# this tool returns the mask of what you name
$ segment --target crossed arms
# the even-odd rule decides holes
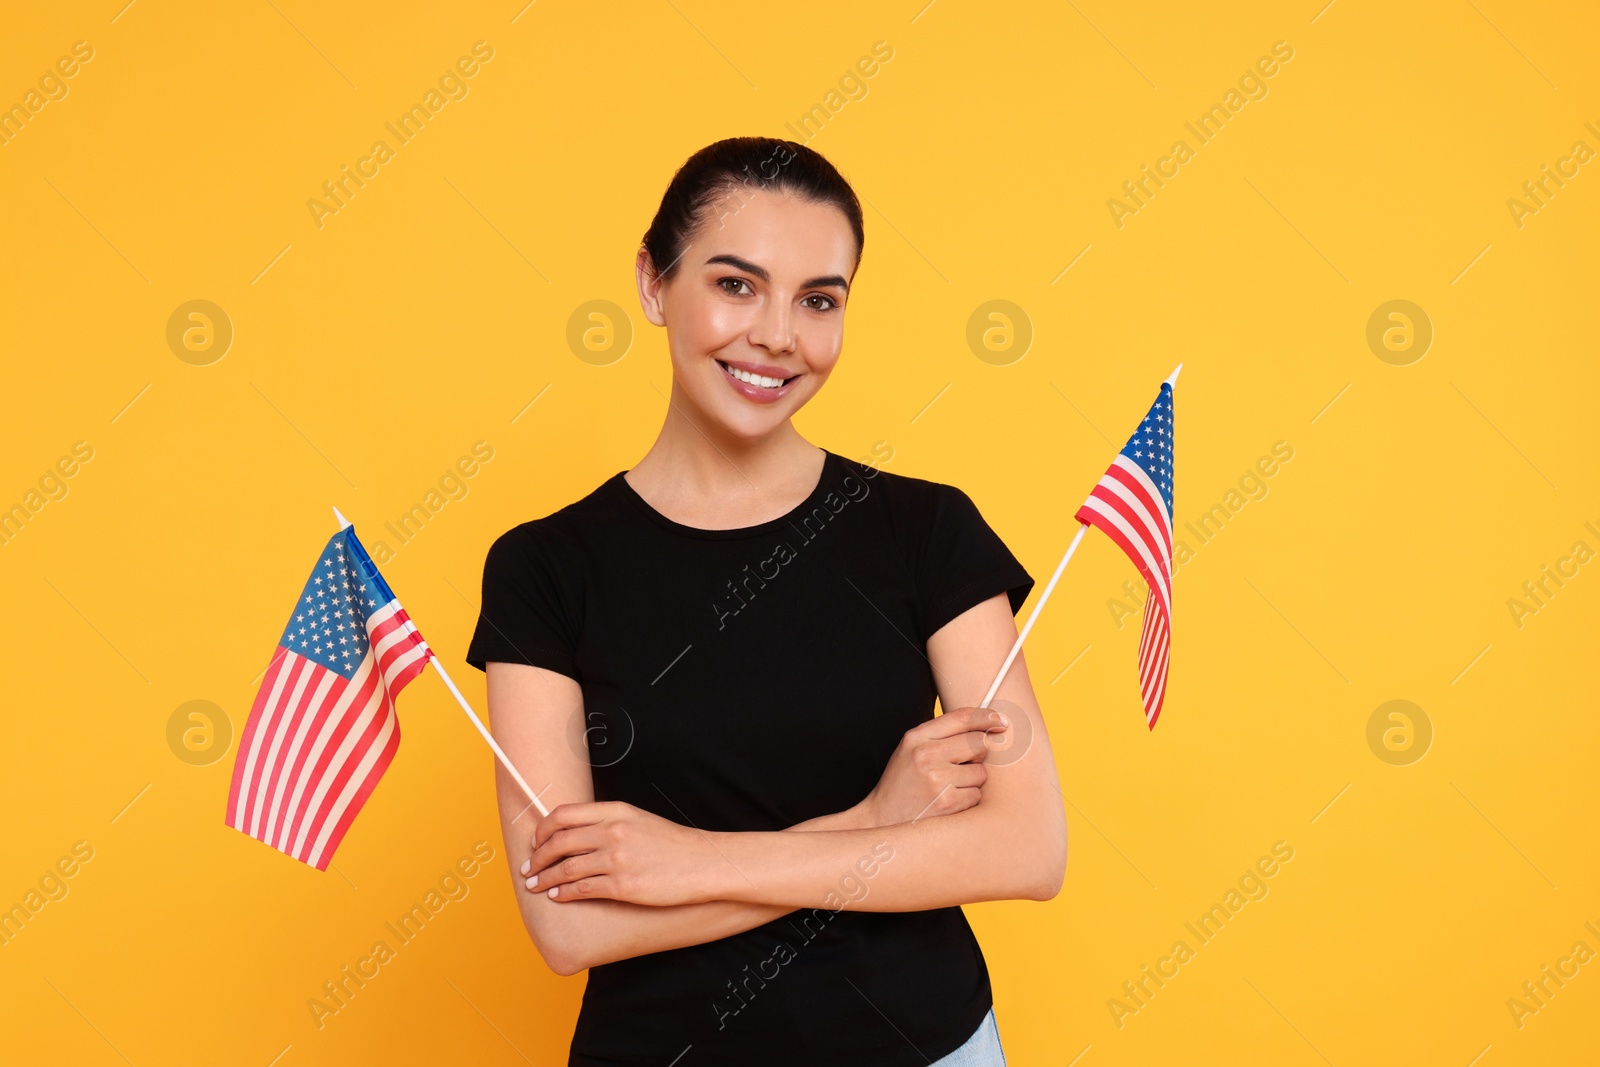
[[[1002,593],[966,611],[933,634],[926,646],[942,707],[950,710],[906,733],[874,791],[851,808],[773,832],[708,832],[685,827],[621,802],[594,802],[589,764],[577,754],[585,751],[581,689],[570,677],[524,664],[487,664],[488,701],[493,732],[514,764],[541,795],[565,800],[541,819],[507,773],[497,766],[497,791],[503,833],[524,924],[546,964],[567,976],[598,964],[732,936],[800,908],[911,911],[1002,899],[1049,900],[1059,891],[1066,872],[1066,822],[1053,754],[1021,654],[998,691],[996,704],[1021,719],[1001,728],[975,707],[1017,635],[1007,597]],[[870,873],[870,891],[857,898],[839,892],[855,872]]]

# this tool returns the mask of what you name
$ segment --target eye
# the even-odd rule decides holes
[[[802,299],[802,304],[811,300],[819,300],[826,301],[826,306],[820,307],[814,307],[814,310],[823,311],[831,311],[839,306],[838,302],[828,295],[819,293],[813,293]]]
[[[732,283],[736,286],[744,286],[748,291],[749,285],[745,279],[729,276],[717,280],[716,285],[721,288],[730,295],[745,295],[735,289],[730,289],[726,288],[726,283]]]

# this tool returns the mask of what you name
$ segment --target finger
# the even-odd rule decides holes
[[[951,789],[949,796],[953,797],[952,806],[949,813],[965,810],[978,805],[981,800],[981,790],[976,788]]]
[[[952,764],[961,764],[973,761],[983,761],[988,751],[985,741],[986,734],[981,731],[967,731],[938,741],[930,742],[926,746],[940,762]]]
[[[541,871],[537,871],[524,882],[527,889],[535,891],[544,891],[550,896],[553,888],[604,872],[603,861],[598,853],[587,852],[565,858]]]
[[[551,888],[546,894],[550,899],[558,901],[585,899],[621,899],[613,879],[606,875],[585,877],[574,882]]]
[[[599,832],[593,827],[584,826],[560,831],[532,852],[529,862],[529,876],[538,876],[547,868],[570,856],[592,851],[603,843]]]
[[[1003,713],[990,709],[968,707],[945,712],[934,719],[919,725],[915,730],[930,739],[946,738],[968,730],[985,730],[1003,728],[1006,724]]]
[[[600,802],[577,802],[558,805],[536,824],[531,844],[536,848],[554,833],[562,829],[594,823],[604,816],[605,806]]]
[[[985,784],[988,774],[988,769],[982,762],[958,764],[951,768],[949,780],[954,787],[961,788],[980,788]]]

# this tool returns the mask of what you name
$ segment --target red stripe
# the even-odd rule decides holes
[[[424,643],[417,631],[411,631],[407,636],[396,642],[382,653],[380,664],[381,671],[387,676],[387,672],[394,661]],[[398,690],[391,681],[390,685],[391,693],[397,693]]]
[[[1107,502],[1136,530],[1163,574],[1163,586],[1170,586],[1170,568],[1171,550],[1164,531],[1160,529],[1158,518],[1154,514],[1143,513],[1114,492],[1111,488],[1101,484],[1093,495]]]
[[[375,624],[371,624],[369,631],[369,645],[379,645],[386,636],[396,630],[404,627],[409,620],[402,609],[397,610]]]
[[[273,826],[281,822],[283,815],[283,802],[287,801],[282,773],[295,737],[298,726],[307,715],[321,680],[322,669],[307,659],[314,673],[308,680],[300,699],[293,710],[286,728],[284,743],[280,747],[268,779],[268,787],[264,801],[268,818],[263,826],[262,841],[273,841]],[[279,803],[276,818],[271,812],[275,801]]]
[[[1163,620],[1153,627],[1151,649],[1141,667],[1141,696],[1148,702],[1149,697],[1155,690],[1158,682],[1164,672],[1168,649],[1168,632]]]
[[[391,698],[397,698],[398,694],[407,684],[421,674],[434,654],[429,647],[421,657],[404,668],[389,685]]]
[[[1137,533],[1151,556],[1161,568],[1165,568],[1170,555],[1163,552],[1163,537],[1151,527],[1152,517],[1141,513],[1107,486],[1099,484],[1091,494],[1091,498],[1100,500],[1121,516]]]
[[[318,865],[323,870],[355,816],[377,784],[378,779],[391,761],[399,741],[400,727],[394,701],[401,690],[425,668],[432,651],[428,648],[418,659],[406,665],[386,687],[381,708],[346,758],[346,762],[324,796],[324,802],[306,836],[302,859],[308,862],[318,837],[336,805],[351,775],[370,749],[386,718],[393,718],[394,724],[390,737],[331,832]],[[402,641],[396,646],[407,652],[423,642],[413,630],[414,641]],[[387,657],[385,667],[395,658]]]
[[[1158,610],[1149,616],[1149,638],[1139,657],[1141,692],[1147,691],[1155,673],[1151,666],[1159,661],[1166,631],[1166,617],[1158,604]]]
[[[283,842],[286,851],[293,848],[293,843],[301,828],[312,796],[334,754],[354,719],[371,701],[378,679],[375,671],[370,671],[326,743],[315,766],[308,772],[301,771],[307,755],[314,746],[315,740],[323,731],[337,701],[332,699],[324,702],[312,727],[291,780],[298,786],[301,778],[306,779],[299,798],[284,829]]]
[[[1162,538],[1167,545],[1169,558],[1171,550],[1171,542],[1166,526],[1159,522],[1159,517],[1165,514],[1164,500],[1159,504],[1151,499],[1145,488],[1132,473],[1114,463],[1107,472],[1107,476],[1114,478],[1130,490],[1153,517],[1156,517]],[[1172,521],[1169,514],[1167,526]]]
[[[1144,678],[1143,667],[1151,650],[1154,634],[1156,630],[1155,621],[1160,614],[1159,603],[1152,599],[1148,601],[1137,654],[1137,662],[1141,665],[1140,678],[1142,685]]]
[[[1155,666],[1152,676],[1152,683],[1142,695],[1149,724],[1152,729],[1163,702],[1170,663],[1170,631],[1169,620],[1163,613],[1159,634],[1159,641],[1152,662]]]
[[[1134,564],[1145,580],[1153,595],[1160,593],[1159,602],[1164,603],[1168,590],[1163,584],[1158,583],[1155,576],[1144,563],[1137,550],[1125,536],[1106,517],[1091,509],[1084,507],[1078,513],[1079,521],[1086,521],[1105,532],[1122,550]]]
[[[281,799],[277,830],[262,839],[278,848],[276,843],[285,835],[292,820],[296,784],[299,780],[307,758],[328,717],[349,688],[351,680],[318,664],[318,671],[332,679],[327,692],[314,710],[312,719],[294,756],[294,764],[282,773],[278,787]],[[358,693],[351,699],[359,699]]]
[[[311,816],[302,847],[296,854],[301,861],[309,862],[309,856],[321,831],[346,783],[374,743],[387,718],[394,715],[393,706],[387,692],[380,689],[376,695],[377,708],[348,753],[334,772],[327,789],[316,812]],[[342,733],[347,734],[359,721],[359,715],[347,717]]]
[[[1144,607],[1144,618],[1142,623],[1137,655],[1139,662],[1143,661],[1149,641],[1150,629],[1150,620],[1156,604],[1155,597],[1152,595],[1147,597]]]
[[[396,716],[394,728],[387,743],[331,833],[320,858],[315,865],[319,870],[325,870],[355,817],[363,807],[368,798],[387,769],[396,753],[400,737],[399,721]],[[313,847],[315,839],[315,834],[308,836],[307,850]]]
[[[1153,729],[1156,720],[1159,716],[1164,700],[1166,689],[1164,674],[1160,687],[1153,695],[1151,704],[1147,706],[1146,711],[1150,729]]]
[[[297,657],[290,674],[286,677],[277,701],[265,710],[266,729],[245,798],[244,822],[245,832],[255,836],[254,832],[264,800],[262,785],[270,783],[266,765],[274,747],[283,734],[285,720],[288,716],[285,701],[291,697],[299,681],[316,667],[311,661]]]
[[[227,811],[227,823],[232,826],[236,821],[237,807],[246,761],[245,755],[248,751],[260,724],[262,707],[267,699],[274,681],[289,653],[287,649],[278,646],[263,678],[263,682],[257,693],[246,726],[235,753],[235,759]]]

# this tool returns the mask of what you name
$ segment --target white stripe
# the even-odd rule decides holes
[[[416,632],[416,628],[408,620],[403,624],[396,627],[383,636],[378,643],[372,645],[374,652],[377,653],[381,662],[382,655],[399,643],[408,639],[409,635]],[[369,642],[373,639],[369,631]]]
[[[1119,453],[1113,460],[1113,465],[1120,467],[1129,473],[1145,490],[1155,504],[1161,526],[1166,532],[1168,541],[1172,540],[1171,516],[1167,512],[1165,498],[1161,491],[1149,478],[1145,471],[1135,463]]]
[[[283,851],[290,851],[287,846],[294,816],[317,763],[333,731],[344,717],[372,670],[372,660],[370,656],[365,657],[338,697],[307,753],[299,774],[295,778],[287,809],[288,815],[271,844]]]
[[[316,782],[294,840],[290,855],[301,856],[307,840],[307,836],[334,778],[349,759],[350,754],[373,717],[381,712],[387,702],[387,690],[380,684],[375,686],[369,701],[358,710],[343,717],[350,721],[350,726],[328,764],[323,774]],[[374,660],[370,653],[363,659],[363,672],[369,670]],[[318,740],[319,744],[326,745],[325,737]]]
[[[282,747],[289,733],[288,720],[297,706],[316,667],[312,662],[302,659],[302,668],[295,681],[293,689],[276,709],[273,719],[276,726],[268,749],[265,753],[259,766],[253,817],[250,832],[252,837],[262,838],[266,824],[265,815],[268,794],[272,788],[271,773],[277,754]]]
[[[1112,506],[1092,495],[1086,502],[1084,506],[1102,515],[1126,537],[1130,543],[1140,554],[1149,570],[1157,579],[1151,590],[1160,593],[1161,600],[1164,605],[1169,602],[1170,594],[1165,573],[1160,564],[1150,553],[1144,540]]]
[[[1151,660],[1152,667],[1148,686],[1143,687],[1143,691],[1153,695],[1164,688],[1167,671],[1170,661],[1169,657],[1170,647],[1170,631],[1163,625],[1159,632],[1154,655]],[[1149,698],[1148,703],[1154,705],[1154,700]]]
[[[401,610],[401,606],[396,597],[366,616],[366,627],[369,635],[380,624]]]
[[[1149,666],[1158,642],[1158,636],[1161,625],[1161,618],[1158,605],[1153,605],[1147,616],[1138,657],[1139,679],[1142,693],[1145,688],[1151,673]]]
[[[383,724],[354,772],[347,781],[343,790],[331,809],[311,852],[304,860],[313,866],[317,865],[331,835],[352,802],[356,793],[367,780],[373,766],[385,748],[397,725],[397,716],[389,705]]]
[[[335,674],[319,667],[319,683],[290,743],[289,749],[284,757],[282,770],[273,784],[270,817],[263,827],[263,832],[275,839],[282,835],[282,826],[277,824],[277,819],[290,788],[290,781],[299,753],[303,747],[317,710],[322,707],[335,681]]]
[[[1167,648],[1167,632],[1164,627],[1158,625],[1153,637],[1151,655],[1147,658],[1142,671],[1141,686],[1141,693],[1147,695],[1154,691],[1158,680],[1163,671],[1163,665]]]
[[[1162,527],[1150,514],[1149,510],[1125,484],[1112,477],[1106,477],[1101,480],[1101,484],[1130,507],[1136,515],[1144,517],[1143,521],[1148,525],[1155,549],[1164,563],[1166,572],[1171,570],[1171,557],[1167,544],[1160,535]]]
[[[1153,620],[1158,609],[1158,605],[1153,598],[1147,598],[1145,612],[1138,649],[1138,661],[1142,664],[1148,651],[1153,631]]]
[[[390,691],[394,679],[410,665],[428,654],[426,642],[419,642],[380,669],[382,673],[382,691],[378,694],[380,707],[374,713],[383,716],[383,723],[328,812],[320,832],[309,853],[303,856],[304,861],[314,866],[318,864],[331,836],[361,788],[399,725]],[[355,724],[329,766],[330,773],[308,806],[305,826],[301,830],[302,838],[315,819],[328,785],[336,774],[335,768],[343,765],[372,718],[365,714]],[[418,632],[415,626],[408,618],[402,625],[392,630],[371,648],[374,662],[380,664],[388,651]],[[377,627],[401,609],[398,600],[394,600],[368,618],[369,641]],[[297,841],[295,850],[298,854],[303,846]]]
[[[286,651],[278,672],[274,678],[273,688],[261,706],[261,719],[252,738],[251,748],[246,756],[245,768],[240,780],[240,787],[235,814],[235,829],[245,830],[243,823],[244,812],[248,806],[247,796],[255,787],[254,776],[261,746],[265,744],[267,733],[266,727],[271,723],[282,689],[293,672],[294,661],[300,658],[293,653]]]
[[[314,866],[318,864],[332,834],[352,802],[356,793],[364,784],[398,724],[390,691],[394,678],[418,659],[428,655],[427,643],[419,642],[384,666],[379,668],[382,672],[381,706],[375,713],[384,716],[379,731],[330,808],[321,830],[309,853],[303,856],[304,861]],[[330,763],[330,774],[308,806],[305,826],[301,830],[302,838],[314,820],[337,767],[343,764],[370,720],[371,715],[364,715],[352,728],[340,750]],[[374,662],[381,664],[385,655],[394,647],[418,632],[416,626],[408,619],[371,646]],[[394,600],[368,619],[369,642],[377,627],[400,609],[398,601]],[[295,852],[300,853],[301,845],[297,840]]]
[[[428,648],[419,645],[414,647],[401,655],[395,658],[384,671],[384,680],[385,688],[392,690],[395,679],[411,665],[428,654]]]

